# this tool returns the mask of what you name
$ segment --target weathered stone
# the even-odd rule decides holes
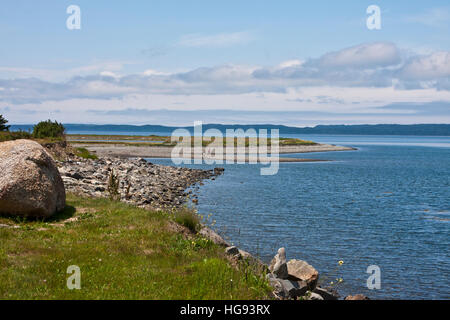
[[[285,289],[281,283],[282,280],[277,278],[271,273],[268,273],[266,277],[269,283],[269,284],[273,289],[273,295],[278,299],[284,299],[288,298],[287,291],[286,293]]]
[[[292,259],[287,264],[288,273],[290,279],[295,280],[299,280],[306,281],[308,285],[310,290],[314,290],[316,286],[319,276],[319,274],[317,270],[306,262],[307,261]]]
[[[225,251],[228,255],[237,256],[235,255],[240,255],[239,250],[238,248],[234,246],[230,246],[225,249]]]
[[[219,235],[214,231],[206,226],[199,231],[199,234],[206,238],[210,240],[214,243],[221,246],[226,247],[230,247],[230,244],[226,241]]]
[[[368,297],[362,294],[357,294],[353,296],[352,295],[346,296],[344,300],[371,300]]]
[[[324,300],[338,300],[339,296],[337,293],[338,292],[332,292],[322,288],[318,287],[316,287],[313,291],[313,293],[319,294]]]
[[[316,293],[312,292],[308,295],[308,300],[324,300],[324,298],[320,295]]]
[[[63,210],[65,206],[65,198],[66,198],[64,185],[55,163],[51,156],[41,145],[34,141],[22,140],[9,141],[0,143],[0,213],[26,217],[49,217],[58,211]]]
[[[204,179],[209,179],[223,171],[182,168],[151,164],[144,159],[127,159],[113,158],[83,159],[73,156],[59,163],[59,167],[66,189],[71,192],[85,196],[109,196],[107,185],[112,170],[118,176],[120,200],[134,205],[158,210],[163,207],[181,206],[185,202],[187,194],[183,191]],[[198,201],[195,197],[190,198]]]
[[[288,277],[288,270],[286,262],[286,255],[285,248],[280,248],[277,253],[272,260],[269,267],[270,272],[271,272],[278,278],[283,279],[287,279]]]
[[[288,297],[292,299],[296,299],[301,296],[305,295],[308,289],[306,282],[302,281],[281,280],[279,281],[287,294]]]

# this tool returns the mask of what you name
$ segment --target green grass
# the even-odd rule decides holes
[[[200,228],[201,224],[200,222],[200,218],[197,213],[193,209],[189,208],[182,208],[174,212],[174,220],[179,224],[186,227],[191,231],[193,232],[197,232]]]
[[[0,218],[0,224],[18,225],[20,228],[0,228],[0,299],[263,299],[268,297],[269,287],[263,276],[248,268],[242,267],[238,270],[230,265],[224,254],[224,250],[211,242],[196,235],[176,232],[171,213],[149,211],[106,199],[87,199],[68,195],[67,207],[65,211],[48,221],[30,221],[22,219]],[[72,265],[78,265],[81,270],[81,290],[69,290],[66,285],[68,276],[67,268]],[[78,218],[75,222],[63,223],[69,218]]]
[[[85,148],[75,148],[75,154],[80,157],[86,159],[98,159],[98,157],[90,152]]]

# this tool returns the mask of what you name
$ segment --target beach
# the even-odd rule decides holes
[[[93,144],[89,143],[72,143],[73,146],[79,148],[85,148],[101,157],[115,157],[128,158],[132,157],[149,158],[171,158],[173,147],[165,146],[152,146],[144,145],[140,146],[132,145],[104,143],[106,144],[97,143]],[[279,146],[279,154],[313,153],[314,152],[347,151],[356,150],[352,147],[339,146],[328,144],[316,144],[314,145],[297,145]],[[245,162],[253,161],[266,162],[274,161],[274,155],[270,155],[270,147],[267,156],[259,156],[257,160],[256,157],[245,155]],[[280,157],[278,162],[308,162],[327,161],[320,159],[314,159],[294,158]],[[202,149],[202,154],[193,152],[189,155],[185,155],[182,157],[187,157],[192,159],[204,157],[207,153],[206,147]],[[206,155],[207,159],[223,160],[223,157]],[[237,161],[237,153],[233,156]]]

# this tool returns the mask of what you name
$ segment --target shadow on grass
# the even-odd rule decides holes
[[[46,222],[58,222],[64,220],[66,220],[74,216],[76,212],[76,208],[72,206],[66,205],[66,206],[62,211],[58,212],[52,216],[44,220]]]
[[[17,223],[36,222],[50,222],[48,223],[62,221],[70,218],[74,216],[76,212],[76,208],[72,206],[66,205],[66,207],[62,210],[56,213],[52,216],[47,218],[37,217],[28,217],[18,216],[10,214],[4,213],[0,213],[0,217],[10,219]]]

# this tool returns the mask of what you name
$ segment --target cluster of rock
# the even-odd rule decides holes
[[[44,218],[49,217],[56,212],[64,209],[66,197],[64,185],[52,156],[39,144],[32,140],[22,140],[9,141],[0,143],[0,213],[4,214],[27,217]]]
[[[274,289],[274,295],[280,299],[297,299],[303,297],[306,299],[315,300],[337,300],[339,296],[334,292],[328,291],[317,286],[319,275],[317,270],[306,262],[302,260],[293,259],[289,261],[286,260],[286,253],[284,248],[280,248],[275,256],[272,260],[269,266],[270,273],[267,275],[269,282]]]
[[[286,252],[284,248],[280,248],[275,256],[272,260],[269,266],[270,273],[267,276],[270,284],[274,289],[274,295],[279,299],[298,299],[300,298],[310,300],[338,300],[339,296],[337,292],[335,291],[325,289],[318,286],[319,274],[317,270],[305,261],[294,259],[287,261],[286,256]],[[364,300],[369,298],[362,295],[347,296],[345,300]]]
[[[65,161],[57,163],[67,191],[76,194],[92,197],[108,197],[108,182],[112,173],[118,178],[118,192],[121,201],[130,203],[137,206],[152,208],[179,206],[185,202],[187,194],[193,191],[186,191],[186,189],[205,179],[214,179],[214,177],[223,173],[223,169],[205,170],[156,165],[141,158],[136,159],[114,158],[86,159],[71,157]],[[197,201],[194,196],[193,201]]]

